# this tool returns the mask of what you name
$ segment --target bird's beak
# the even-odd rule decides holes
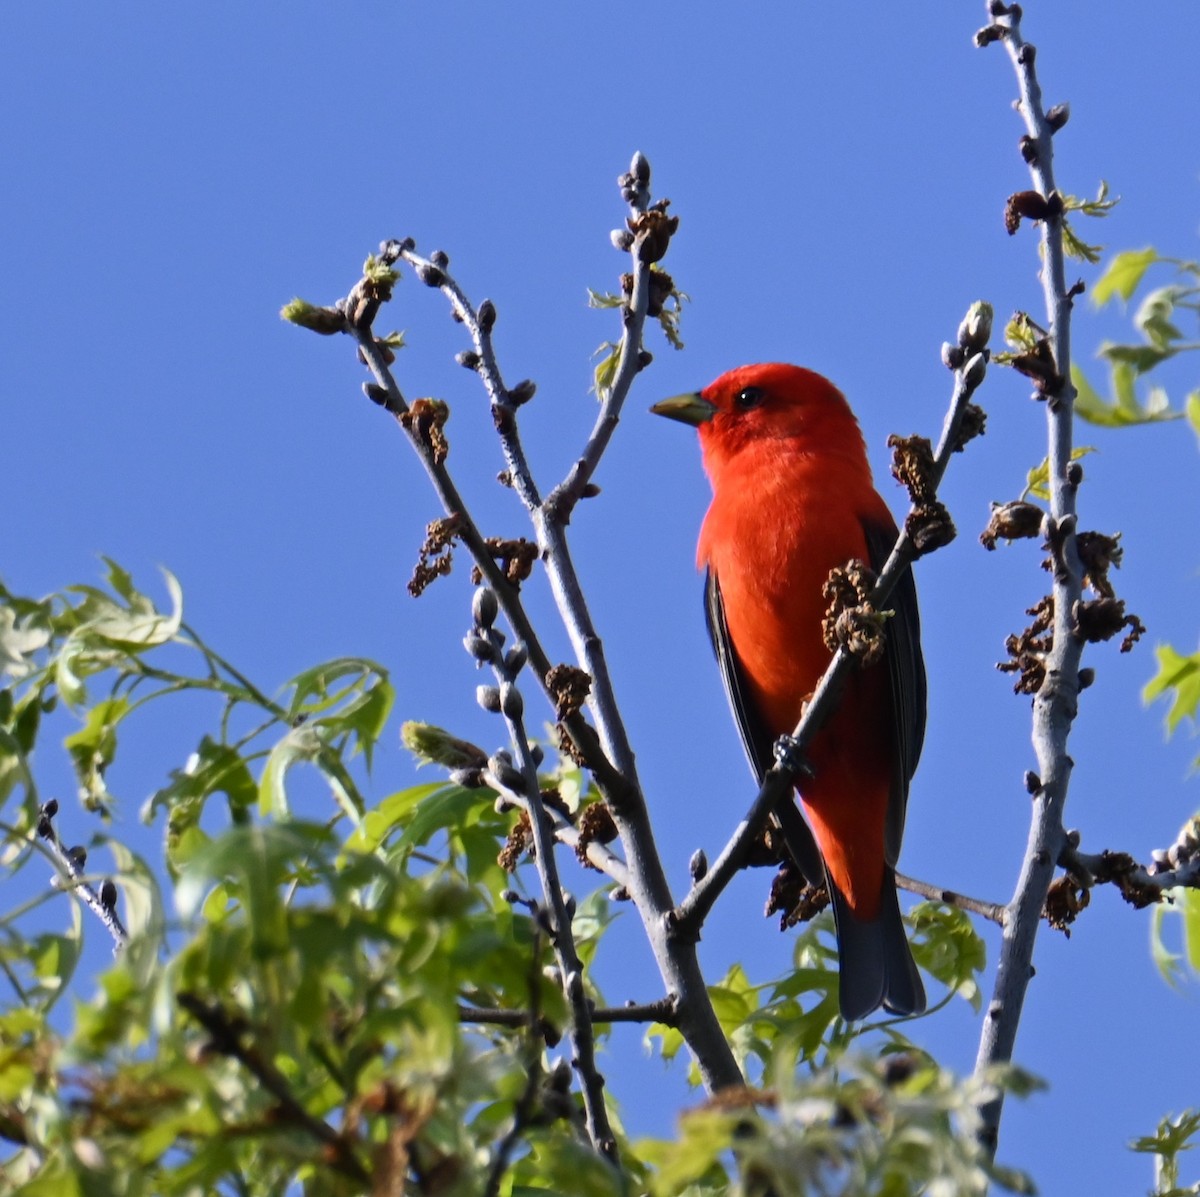
[[[687,393],[665,399],[650,407],[651,412],[698,428],[712,419],[717,410],[716,406],[699,393]]]

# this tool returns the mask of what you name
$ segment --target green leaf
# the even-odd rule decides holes
[[[1087,243],[1075,232],[1070,222],[1063,216],[1061,223],[1064,251],[1067,257],[1093,264],[1098,263],[1104,249],[1101,245]]]
[[[1162,348],[1147,344],[1120,344],[1105,342],[1097,353],[1113,364],[1120,363],[1130,366],[1137,376],[1148,372],[1175,355],[1179,350],[1172,348]],[[1177,418],[1178,413],[1174,413],[1170,418]]]
[[[1093,217],[1106,217],[1120,201],[1120,197],[1108,199],[1108,183],[1101,179],[1096,198],[1091,200],[1084,199],[1071,195],[1063,196],[1064,211],[1076,210]]]
[[[0,675],[6,674],[15,679],[26,677],[36,666],[32,656],[49,644],[51,634],[49,628],[39,621],[34,621],[27,617],[20,619],[12,607],[5,605],[0,607]]]
[[[1115,295],[1127,302],[1139,285],[1147,269],[1152,265],[1161,260],[1153,246],[1140,250],[1127,250],[1114,255],[1099,278],[1091,287],[1092,300],[1098,306],[1103,306]]]
[[[360,825],[348,839],[346,845],[348,850],[360,852],[371,852],[380,846],[393,830],[405,826],[422,803],[433,795],[448,788],[444,782],[432,782],[412,787],[385,797],[376,808],[366,812]]]
[[[1182,913],[1184,925],[1184,932],[1187,961],[1193,972],[1200,974],[1200,894],[1189,888],[1177,897],[1177,903]]]
[[[1085,215],[1093,217],[1106,217],[1119,202],[1119,198],[1108,199],[1108,184],[1101,180],[1096,199],[1087,200],[1071,195],[1063,196],[1064,212],[1078,211]],[[1070,257],[1093,263],[1099,262],[1102,251],[1102,246],[1086,244],[1076,233],[1064,214],[1061,223],[1065,253]]]
[[[15,821],[10,814],[8,821],[16,823],[18,830],[31,829],[35,820],[38,803],[36,786],[26,753],[17,739],[7,730],[0,726],[0,806],[4,803],[15,788],[19,786],[24,793],[21,814]],[[23,850],[25,846],[20,836],[16,836],[13,841],[0,855],[0,866],[9,867],[11,856]]]
[[[128,574],[110,560],[109,580],[114,589],[129,604],[123,607],[97,592],[89,591],[102,599],[82,631],[88,635],[129,652],[136,652],[167,643],[177,634],[182,622],[182,589],[174,575],[166,569],[162,570],[171,605],[170,613],[159,612],[150,598],[135,590]]]
[[[952,992],[969,1002],[976,1011],[980,1009],[982,998],[977,978],[986,965],[985,945],[968,914],[954,907],[932,902],[922,902],[915,907],[907,918],[915,933],[911,944],[914,958],[921,967]]]
[[[1161,349],[1167,348],[1171,342],[1183,340],[1183,334],[1171,321],[1177,301],[1187,294],[1187,289],[1176,285],[1155,289],[1144,298],[1133,321],[1152,344]]]
[[[1155,1188],[1152,1197],[1186,1197],[1200,1193],[1200,1185],[1192,1185],[1185,1188],[1179,1187],[1179,1154],[1196,1146],[1192,1141],[1200,1127],[1200,1111],[1188,1110],[1176,1118],[1166,1117],[1160,1121],[1154,1135],[1139,1138],[1128,1144],[1132,1151],[1156,1155]]]
[[[188,833],[199,826],[209,797],[221,793],[226,794],[231,821],[236,824],[245,823],[258,795],[258,787],[245,760],[237,750],[206,735],[182,769],[172,770],[169,783],[154,793],[142,809],[143,821],[150,822],[161,807],[168,811],[167,858],[169,867],[176,868],[182,863],[177,857]]]
[[[286,717],[291,724],[300,718],[310,718],[333,708],[351,694],[368,690],[371,679],[386,680],[388,671],[369,658],[343,657],[324,662],[302,672],[284,684],[283,691],[291,690]],[[335,683],[350,679],[344,686],[337,687]]]
[[[1034,350],[1040,339],[1046,336],[1045,331],[1024,312],[1018,310],[1005,326],[1004,337],[1006,344],[1017,353]],[[1005,355],[995,355],[998,358]]]
[[[1182,413],[1171,409],[1166,393],[1160,388],[1152,388],[1144,406],[1138,401],[1134,384],[1135,377],[1138,371],[1136,353],[1132,361],[1114,361],[1111,375],[1115,399],[1109,404],[1096,391],[1079,368],[1072,364],[1070,374],[1077,393],[1074,410],[1079,417],[1096,426],[1115,428],[1168,421],[1181,418]]]
[[[615,380],[620,358],[620,346],[618,342],[605,341],[598,347],[592,356],[600,359],[594,368],[593,389],[598,398],[602,398],[611,388]]]
[[[596,309],[616,308],[623,306],[625,301],[622,296],[608,292],[599,292],[587,287],[588,297],[588,307]]]
[[[1196,435],[1200,439],[1200,390],[1190,392],[1185,401],[1185,413],[1188,421]]]
[[[126,697],[116,697],[99,702],[89,711],[83,727],[65,738],[64,743],[69,752],[82,788],[92,803],[102,801],[109,796],[103,775],[115,756],[117,745],[116,727],[132,708]]]
[[[1200,652],[1185,657],[1169,645],[1158,645],[1155,650],[1158,671],[1142,690],[1143,703],[1149,704],[1161,697],[1169,697],[1170,703],[1166,717],[1166,725],[1169,734],[1173,733],[1184,718],[1197,719],[1197,711],[1200,706]]]
[[[1049,481],[1049,462],[1047,458],[1028,472],[1026,486],[1020,497],[1022,501],[1032,497],[1046,501],[1050,500]],[[1071,452],[1071,461],[1077,460],[1088,454],[1099,451],[1094,447],[1090,446],[1079,446]]]
[[[286,774],[293,764],[302,761],[315,761],[324,747],[317,730],[306,723],[292,729],[271,749],[258,786],[259,811],[263,815],[287,816],[289,806],[285,782]]]
[[[1182,957],[1167,946],[1164,934],[1164,928],[1169,917],[1173,920],[1178,916],[1177,908],[1158,904],[1153,909],[1151,932],[1151,947],[1152,959],[1164,981],[1170,986],[1177,989],[1182,985],[1185,975],[1182,965]]]

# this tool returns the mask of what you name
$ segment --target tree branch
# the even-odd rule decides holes
[[[627,241],[632,262],[630,294],[622,310],[623,329],[618,351],[618,364],[611,386],[600,395],[600,410],[592,432],[580,456],[564,479],[548,497],[546,505],[558,523],[565,525],[596,469],[618,424],[622,408],[637,373],[649,364],[650,356],[642,347],[642,333],[649,306],[649,294],[651,229],[644,228],[638,234],[614,232],[614,241]],[[650,204],[650,165],[640,151],[633,156],[629,172],[619,179],[623,197],[629,204],[631,229],[638,227]]]
[[[773,811],[784,801],[790,801],[796,774],[790,766],[778,760],[764,777],[757,797],[708,872],[697,881],[672,916],[676,933],[697,937],[706,918],[721,893],[744,864],[749,848],[761,833]],[[948,465],[949,459],[978,428],[970,428],[967,417],[972,413],[972,421],[980,414],[969,401],[985,376],[991,316],[987,305],[975,304],[960,328],[958,345],[944,348],[943,357],[954,371],[954,388],[938,446],[926,475],[924,492],[932,499]],[[791,757],[801,759],[814,734],[834,710],[843,679],[857,663],[853,654],[844,646],[836,651],[791,737]],[[914,538],[922,533],[918,517],[921,504],[916,503],[867,601],[877,610],[882,610],[897,581],[922,552]]]
[[[1066,745],[1077,708],[1082,640],[1076,634],[1072,613],[1081,595],[1082,575],[1075,539],[1075,488],[1068,475],[1071,456],[1074,389],[1069,382],[1071,294],[1066,289],[1061,200],[1054,181],[1052,135],[1063,121],[1048,121],[1034,67],[1036,49],[1022,38],[1019,7],[991,0],[987,7],[992,23],[976,37],[979,44],[1002,40],[1014,65],[1020,94],[1018,108],[1028,132],[1020,144],[1038,194],[1046,202],[1037,218],[1041,231],[1042,264],[1040,273],[1048,321],[1053,377],[1037,394],[1047,399],[1048,451],[1051,503],[1043,528],[1053,551],[1053,645],[1045,661],[1045,675],[1033,701],[1033,741],[1040,769],[1033,795],[1033,813],[1024,861],[1006,919],[993,994],[984,1022],[976,1065],[979,1077],[996,1065],[1010,1063],[1032,967],[1033,948],[1042,911],[1065,840],[1062,818],[1072,766]],[[994,1157],[1003,1105],[1002,1091],[981,1106],[981,1144]]]
[[[548,918],[547,928],[560,971],[562,989],[571,1013],[570,1037],[573,1050],[573,1064],[581,1079],[587,1132],[594,1148],[616,1165],[619,1161],[616,1139],[609,1123],[604,1095],[604,1081],[596,1062],[591,1007],[585,995],[583,965],[576,950],[572,927],[572,911],[568,909],[558,872],[552,835],[540,789],[536,766],[526,732],[523,714],[524,703],[515,681],[528,656],[519,644],[505,654],[489,615],[495,615],[496,603],[488,611],[484,602],[475,602],[476,633],[492,647],[490,662],[500,684],[494,699],[505,720],[517,762],[515,768],[506,761],[493,757],[486,772],[489,783],[501,792],[520,796],[528,805],[538,873]],[[485,690],[489,697],[485,705],[491,707],[491,691]]]
[[[101,922],[113,939],[114,952],[119,952],[127,945],[129,937],[116,911],[117,892],[115,884],[109,879],[103,880],[99,892],[85,880],[86,851],[81,848],[67,849],[59,841],[53,822],[58,810],[58,801],[52,798],[40,808],[37,824],[37,833],[49,846],[49,850],[60,872],[67,880],[66,890],[79,898]]]
[[[212,1050],[238,1061],[277,1102],[280,1113],[328,1149],[328,1162],[338,1171],[360,1184],[367,1184],[371,1178],[357,1157],[346,1135],[310,1113],[295,1094],[285,1076],[253,1046],[244,1041],[245,1027],[216,1004],[208,1004],[194,994],[180,991],[177,1001],[207,1032]]]
[[[970,897],[949,889],[942,888],[897,872],[895,878],[898,887],[927,899],[949,905],[984,918],[1003,926],[1007,915],[1007,909],[1004,905]]]
[[[630,1003],[616,1007],[593,1007],[591,1013],[592,1024],[641,1023],[659,1023],[669,1026],[676,1025],[677,1018],[676,1003],[665,998],[649,1003]],[[530,1026],[531,1011],[502,1008],[491,1008],[460,1004],[458,1008],[459,1021],[468,1024],[494,1025],[515,1029]],[[555,1029],[546,1025],[542,1019],[541,1031],[556,1034]],[[553,1039],[549,1045],[554,1046],[558,1039]]]
[[[555,598],[569,632],[578,662],[592,680],[588,703],[596,723],[596,731],[577,713],[563,720],[612,812],[625,853],[629,893],[639,911],[667,992],[679,1004],[679,1028],[710,1091],[742,1083],[743,1078],[711,1004],[693,941],[675,933],[669,914],[675,905],[653,837],[648,811],[637,778],[633,752],[619,714],[600,639],[594,627],[567,546],[565,523],[571,504],[560,499],[534,506],[530,513]],[[376,383],[366,388],[369,396],[404,424],[447,512],[460,520],[456,535],[469,549],[519,639],[525,644],[544,687],[550,664],[512,586],[497,567],[444,467],[444,455],[420,429],[388,368],[389,350],[374,338],[370,328],[381,303],[390,296],[393,277],[370,272],[337,308],[315,309],[301,303],[284,310],[289,319],[320,332],[346,331],[354,335]],[[630,249],[635,259],[635,281],[628,304],[617,382],[608,401],[607,418],[614,421],[630,379],[645,362],[640,345],[640,331],[648,301],[638,268],[661,256],[673,226],[659,208],[667,228],[638,223]],[[468,313],[469,304],[456,284],[449,292],[456,310],[475,336],[479,363],[467,361],[485,374],[484,383],[499,392],[499,373],[493,373],[482,336],[489,321]],[[639,154],[620,186],[639,217],[648,199],[649,167]],[[444,255],[419,260],[427,285],[447,287]],[[591,436],[583,473],[589,477],[612,430],[608,425]],[[403,255],[413,264],[412,242],[387,242],[376,266],[388,267]],[[518,444],[508,426],[511,415],[501,404],[498,425],[508,453]],[[536,501],[537,493],[530,474],[521,482],[527,507]],[[512,469],[528,471],[515,454]]]
[[[1079,852],[1080,832],[1067,831],[1063,849],[1057,862],[1066,872],[1051,884],[1043,914],[1053,928],[1067,932],[1078,915],[1090,902],[1090,889],[1103,884],[1115,885],[1125,900],[1136,909],[1173,900],[1171,891],[1177,888],[1200,889],[1200,823],[1191,819],[1169,849],[1153,851],[1151,865],[1141,864],[1128,853],[1105,850],[1099,853]]]

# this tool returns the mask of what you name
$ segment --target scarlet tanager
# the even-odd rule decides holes
[[[714,496],[699,537],[698,564],[706,573],[706,622],[749,761],[760,780],[773,762],[774,744],[798,725],[803,706],[831,659],[821,628],[826,606],[821,590],[831,570],[857,558],[879,571],[896,540],[896,524],[872,482],[862,434],[847,401],[829,381],[812,371],[786,364],[758,364],[730,370],[697,394],[681,395],[657,404],[650,410],[696,427]],[[805,756],[812,773],[796,783],[812,835],[789,800],[776,815],[796,863],[811,882],[819,881],[822,863],[836,918],[842,1017],[860,1020],[882,1005],[898,1015],[923,1012],[927,999],[901,921],[895,882],[910,778],[915,769],[924,737],[926,692],[915,585],[907,572],[891,595],[884,661],[851,672],[834,713],[815,735]]]

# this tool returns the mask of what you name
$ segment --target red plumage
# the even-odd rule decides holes
[[[745,366],[722,376],[699,394],[666,401],[653,410],[698,426],[705,467],[715,492],[700,535],[697,563],[705,570],[709,628],[732,706],[754,771],[760,778],[771,764],[774,741],[793,730],[831,655],[822,638],[823,586],[831,570],[855,558],[879,570],[897,535],[894,520],[873,484],[861,432],[844,396],[821,375],[787,364]],[[894,591],[883,662],[851,673],[835,712],[812,739],[807,758],[814,774],[797,787],[825,869],[837,920],[843,1017],[860,1019],[882,1004],[898,1014],[923,1011],[926,1000],[900,920],[894,877],[909,783],[924,738],[925,688],[915,591],[910,573]],[[790,839],[806,835],[799,818],[783,819]]]

